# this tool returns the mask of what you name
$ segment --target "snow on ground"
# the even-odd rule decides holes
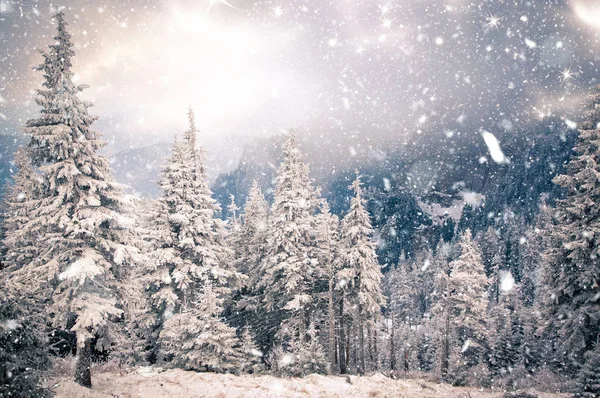
[[[78,386],[68,378],[59,378],[56,382],[57,398],[99,398],[110,397],[133,398],[193,398],[207,397],[230,398],[307,397],[330,397],[334,398],[369,397],[377,398],[394,397],[419,398],[426,397],[460,397],[464,398],[493,397],[501,398],[505,393],[471,388],[458,388],[443,384],[436,384],[422,380],[394,380],[380,374],[364,377],[349,376],[352,384],[348,382],[346,377],[313,375],[303,378],[278,378],[266,375],[257,376],[247,375],[239,376],[222,374],[200,373],[178,370],[161,371],[160,369],[143,367],[134,372],[122,374],[107,372],[94,374],[93,379],[94,386],[91,390]],[[541,398],[567,397],[567,395],[543,393],[527,391]]]

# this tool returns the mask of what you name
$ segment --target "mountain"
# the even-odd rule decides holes
[[[435,246],[440,238],[450,240],[459,229],[470,228],[476,233],[497,222],[508,211],[530,222],[537,213],[541,197],[547,198],[551,202],[562,193],[551,181],[571,155],[577,134],[561,120],[548,118],[542,121],[527,124],[520,130],[496,132],[495,136],[500,142],[506,161],[501,163],[494,162],[484,141],[479,133],[451,136],[447,134],[419,136],[399,149],[372,147],[360,154],[332,164],[328,154],[343,147],[316,142],[308,137],[300,137],[300,144],[311,167],[312,175],[323,196],[329,201],[332,212],[342,216],[347,210],[352,195],[348,187],[354,178],[354,168],[359,168],[368,198],[368,207],[378,234],[379,257],[382,264],[396,264],[402,252],[409,257],[425,245]],[[236,197],[236,205],[242,207],[253,179],[257,180],[268,198],[272,196],[275,172],[280,162],[282,137],[255,139],[246,148],[238,167],[231,172],[220,175],[213,186],[214,196],[225,210],[232,194]],[[223,217],[229,216],[224,210]]]

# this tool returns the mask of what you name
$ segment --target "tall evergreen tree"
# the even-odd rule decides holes
[[[470,231],[468,228],[461,236],[459,243],[461,250],[460,256],[450,264],[451,272],[448,280],[449,298],[449,305],[452,328],[459,344],[461,345],[461,352],[470,365],[477,364],[481,356],[487,349],[487,330],[486,325],[488,301],[487,289],[489,282],[485,274],[483,263],[480,252],[472,240]]]
[[[591,96],[586,120],[580,124],[578,139],[574,149],[575,153],[565,167],[565,174],[556,176],[553,181],[564,189],[565,197],[557,201],[552,226],[546,232],[546,237],[550,241],[544,254],[541,285],[544,285],[541,309],[546,328],[555,328],[560,336],[560,350],[564,353],[570,369],[578,368],[582,364],[585,352],[592,350],[600,331],[600,263],[597,258],[600,242],[600,153],[597,149],[600,145],[600,85]]]
[[[323,199],[321,205],[320,212],[317,217],[318,235],[318,259],[322,269],[326,272],[327,284],[327,326],[323,329],[327,330],[327,339],[328,355],[330,363],[333,364],[336,360],[336,328],[335,303],[336,295],[335,288],[337,269],[336,259],[340,251],[339,242],[339,218],[335,215],[331,214],[327,201]]]
[[[381,287],[381,283],[383,276],[377,259],[375,243],[372,238],[373,234],[369,214],[365,208],[365,201],[363,197],[360,176],[357,170],[357,176],[351,187],[356,195],[352,198],[349,212],[343,219],[341,229],[340,270],[337,277],[348,286],[347,299],[351,306],[355,306],[356,318],[358,325],[359,350],[358,355],[360,369],[363,373],[366,369],[365,356],[365,328],[372,329],[376,320],[380,317],[381,309],[385,302]],[[343,312],[340,316],[344,316]]]
[[[261,310],[267,313],[264,333],[268,338],[267,346],[271,346],[276,335],[286,345],[290,340],[304,339],[311,313],[316,302],[312,294],[315,281],[319,278],[318,263],[318,255],[315,249],[315,241],[316,213],[319,203],[309,175],[309,170],[298,147],[296,135],[291,131],[284,146],[284,159],[277,173],[275,194],[267,231],[267,239],[264,250],[265,254],[258,270],[259,279],[256,286],[262,293]]]
[[[437,368],[439,376],[443,380],[448,380],[450,352],[453,342],[453,337],[451,331],[451,315],[450,288],[449,281],[451,269],[448,260],[449,251],[447,246],[440,245],[438,246],[434,260],[436,263],[436,272],[434,284],[434,290],[432,294],[431,326],[435,331],[438,349],[437,352]]]
[[[71,39],[63,13],[59,12],[55,17],[58,32],[48,52],[42,51],[43,62],[37,69],[44,73],[43,88],[38,90],[37,102],[42,108],[40,118],[28,120],[25,131],[31,135],[30,149],[33,165],[40,165],[42,181],[26,222],[17,234],[27,234],[23,239],[37,238],[38,244],[35,259],[12,273],[9,283],[23,294],[35,294],[41,301],[49,300],[48,312],[56,326],[77,333],[78,361],[76,368],[76,382],[91,387],[90,358],[94,338],[100,348],[108,349],[120,334],[114,322],[123,315],[123,298],[120,293],[119,282],[128,272],[128,265],[132,263],[136,254],[128,232],[129,221],[120,214],[125,204],[120,186],[111,180],[109,161],[96,153],[105,144],[91,127],[96,118],[87,113],[91,104],[80,99],[78,94],[86,87],[75,85],[72,80],[71,61],[74,55]]]
[[[264,248],[267,238],[268,214],[269,210],[268,205],[257,182],[254,181],[249,193],[243,213],[240,218],[242,222],[237,232],[231,232],[228,243],[234,252],[232,261],[236,270],[244,277],[240,288],[235,297],[236,305],[232,310],[236,315],[230,318],[237,325],[251,325],[250,330],[255,333],[254,337],[261,347],[266,348],[268,340],[263,328],[267,314],[259,305],[261,298],[261,290],[257,286],[261,278],[259,267],[264,258]]]
[[[182,141],[176,139],[168,164],[163,171],[163,178],[160,185],[163,192],[152,215],[150,229],[158,232],[150,238],[154,242],[153,265],[146,278],[150,302],[156,315],[154,336],[158,337],[162,324],[174,314],[189,314],[194,312],[187,308],[195,305],[206,281],[210,281],[216,292],[223,298],[239,283],[239,275],[230,263],[231,252],[225,245],[225,230],[221,221],[215,218],[215,214],[219,209],[212,198],[201,153],[196,147],[196,138],[197,130],[193,113],[191,109],[188,114],[189,126]],[[163,343],[159,338],[158,342],[159,346]]]
[[[264,256],[263,247],[266,241],[266,236],[269,211],[268,204],[256,180],[255,179],[249,192],[244,211],[241,217],[242,223],[239,233],[234,243],[237,251],[234,260],[235,267],[237,271],[247,276],[246,287],[248,291],[252,291],[258,282],[260,278],[258,274],[258,268]]]

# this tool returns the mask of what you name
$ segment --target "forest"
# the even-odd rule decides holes
[[[222,210],[211,190],[193,109],[187,110],[188,128],[175,136],[170,154],[161,171],[159,198],[147,200],[126,194],[126,187],[114,181],[109,160],[98,152],[106,143],[93,127],[97,117],[88,112],[91,104],[78,96],[87,86],[74,83],[71,60],[75,55],[64,12],[58,12],[56,40],[41,54],[43,61],[36,69],[45,80],[36,93],[40,111],[23,126],[29,141],[18,149],[14,162],[17,170],[4,195],[1,238],[0,343],[0,395],[8,397],[46,397],[53,392],[44,381],[55,357],[77,357],[73,377],[82,386],[93,387],[92,363],[112,361],[129,366],[157,365],[199,372],[274,375],[280,377],[304,377],[311,374],[364,375],[380,372],[400,378],[423,377],[452,385],[513,390],[531,387],[571,393],[578,397],[600,397],[600,111],[600,88],[590,88],[587,111],[577,129],[573,150],[553,182],[557,195],[536,197],[535,210],[529,214],[505,207],[499,211],[465,204],[459,222],[446,223],[433,234],[415,227],[409,246],[382,247],[381,240],[402,233],[372,212],[373,198],[365,189],[361,170],[341,182],[347,187],[349,208],[336,215],[313,179],[295,131],[287,133],[268,199],[256,180],[242,199],[231,196],[229,206]],[[386,218],[406,217],[400,204]],[[376,199],[386,201],[386,190]]]

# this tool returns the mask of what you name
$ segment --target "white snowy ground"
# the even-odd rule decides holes
[[[458,388],[443,384],[436,384],[420,380],[394,380],[380,374],[364,377],[351,377],[352,384],[348,383],[345,377],[313,375],[300,379],[296,378],[284,379],[268,376],[240,376],[191,372],[179,370],[162,371],[152,368],[140,368],[135,371],[123,374],[97,371],[93,376],[94,387],[90,390],[79,386],[64,376],[56,380],[57,398],[98,398],[103,397],[140,398],[188,398],[213,397],[222,398],[313,397],[338,397],[342,398],[361,397],[370,397],[374,398],[395,397],[417,398],[426,397],[458,397],[465,398],[494,397],[501,398],[504,393],[470,388]],[[559,397],[566,398],[564,394],[541,393],[530,390],[529,392],[541,398]]]

